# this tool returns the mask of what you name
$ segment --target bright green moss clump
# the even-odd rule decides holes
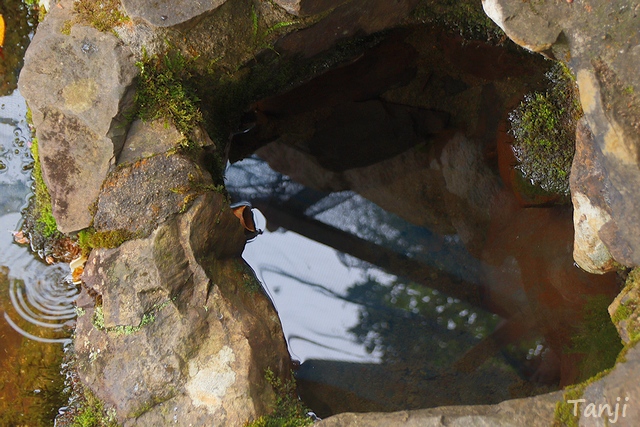
[[[577,385],[573,386],[567,388],[563,396],[563,400],[557,403],[554,413],[554,420],[553,427],[578,427],[579,417],[574,415],[574,403],[570,403],[567,401],[580,399],[583,395],[586,388],[591,384],[606,376],[611,370],[605,370]],[[579,416],[580,411],[577,411]]]
[[[549,88],[545,91],[528,94],[520,105],[510,116],[511,132],[515,139],[514,150],[518,163],[516,168],[522,172],[523,176],[533,184],[541,187],[544,191],[559,194],[567,200],[570,194],[569,183],[569,175],[574,154],[576,124],[582,113],[577,94],[577,88],[569,70],[562,63],[556,63],[546,75],[549,80]]]
[[[130,20],[123,11],[119,0],[102,0],[98,1],[92,0],[76,0],[74,3],[74,11],[80,19],[80,21],[88,23],[99,31],[106,32],[113,30],[113,28]]]
[[[31,151],[34,163],[32,174],[34,181],[34,188],[35,206],[34,215],[36,219],[36,223],[37,231],[47,238],[51,238],[60,235],[57,226],[56,221],[52,214],[51,198],[43,178],[38,146],[38,140],[34,137],[31,143]]]
[[[265,373],[265,378],[273,388],[276,394],[276,400],[275,407],[272,413],[268,415],[259,417],[258,419],[245,425],[245,427],[303,427],[313,425],[313,420],[306,415],[308,411],[296,396],[294,381],[284,382],[279,378],[268,368]]]
[[[170,121],[185,138],[184,146],[189,147],[194,144],[191,139],[194,130],[198,124],[202,122],[202,114],[199,107],[200,100],[196,94],[196,89],[191,83],[193,64],[178,51],[171,51],[162,56],[150,56],[144,55],[143,59],[136,64],[140,70],[137,89],[134,100],[135,106],[131,116],[136,116],[145,121],[152,121],[160,118]]]
[[[113,411],[106,411],[101,401],[92,393],[85,389],[83,403],[79,406],[79,411],[73,421],[72,427],[117,427],[118,425]]]
[[[84,255],[88,255],[91,250],[95,248],[116,248],[126,241],[141,237],[136,234],[126,230],[113,230],[97,232],[91,227],[78,232],[78,243]]]

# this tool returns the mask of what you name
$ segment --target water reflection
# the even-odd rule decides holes
[[[227,186],[235,200],[248,200],[266,214],[268,232],[248,245],[243,256],[252,265],[270,293],[279,312],[291,353],[302,362],[298,375],[302,398],[321,416],[344,411],[393,410],[464,404],[483,404],[550,391],[575,381],[585,372],[580,351],[567,351],[583,319],[584,305],[603,296],[604,306],[617,289],[614,278],[591,276],[571,266],[571,209],[523,209],[507,193],[497,192],[484,248],[470,254],[457,234],[442,235],[407,222],[350,191],[329,193],[307,188],[274,171],[255,156],[233,165],[227,172]]]
[[[7,21],[7,34],[4,51],[5,59],[0,64],[0,93],[9,95],[0,97],[0,426],[26,425],[38,427],[52,425],[53,418],[66,399],[62,392],[64,385],[60,373],[64,344],[70,342],[71,326],[75,314],[71,303],[77,291],[69,279],[70,271],[66,265],[48,265],[35,257],[28,247],[15,244],[12,233],[20,228],[22,211],[26,206],[31,193],[31,178],[30,131],[25,121],[26,109],[25,102],[17,91],[13,91],[28,38],[28,26],[23,20],[25,11],[22,2],[9,1],[0,4],[0,11]]]

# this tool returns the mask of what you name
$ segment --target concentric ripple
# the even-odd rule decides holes
[[[9,297],[12,309],[10,313],[5,312],[4,317],[8,324],[15,330],[27,338],[46,343],[66,343],[70,341],[68,329],[68,325],[77,316],[73,304],[78,292],[77,288],[72,282],[69,274],[60,277],[60,268],[55,268],[43,277],[30,283],[17,279],[11,279],[9,285]]]

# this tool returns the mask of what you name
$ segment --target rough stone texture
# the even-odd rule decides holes
[[[109,175],[105,181],[98,200],[94,221],[94,226],[97,231],[118,230],[125,230],[138,235],[147,235],[161,223],[171,216],[184,210],[195,195],[206,190],[206,186],[212,184],[210,176],[197,165],[188,159],[178,155],[159,154],[119,168]]]
[[[576,133],[576,149],[570,177],[570,183],[572,199],[574,210],[574,226],[575,230],[574,245],[574,259],[579,266],[586,271],[597,274],[615,270],[616,266],[608,249],[598,234],[603,227],[611,221],[611,212],[604,197],[610,184],[605,171],[602,166],[602,154],[598,146],[593,143],[593,137],[584,118],[579,121]]]
[[[316,424],[319,427],[385,427],[389,426],[400,427],[438,427],[442,426],[457,427],[519,427],[523,426],[534,427],[547,427],[553,424],[553,416],[556,402],[562,398],[561,392],[548,394],[526,399],[511,400],[495,405],[442,407],[433,409],[387,413],[345,413],[330,417]]]
[[[289,13],[298,16],[307,16],[324,12],[345,2],[345,0],[274,0],[274,2],[283,8]]]
[[[640,269],[635,269],[628,276],[625,287],[610,305],[608,309],[610,315],[617,329],[621,339],[624,344],[628,344],[640,335]]]
[[[599,228],[598,236],[618,263],[629,266],[640,266],[640,213],[637,189],[640,185],[639,151],[640,141],[640,101],[637,94],[640,87],[640,27],[637,2],[628,0],[615,2],[582,1],[578,2],[557,2],[553,1],[523,2],[516,0],[484,0],[483,4],[486,11],[514,41],[538,51],[547,49],[549,54],[566,63],[576,75],[581,102],[594,144],[601,154],[594,167],[602,169],[604,181],[602,197],[606,200],[611,219]],[[585,227],[578,223],[575,228]],[[576,216],[579,223],[582,216]],[[583,166],[575,165],[574,170]]]
[[[127,135],[121,152],[116,163],[119,165],[136,161],[140,159],[163,153],[173,148],[180,142],[183,137],[173,126],[168,126],[165,120],[160,119],[152,122],[145,122],[141,120],[135,120],[132,124]]]
[[[122,3],[128,15],[134,19],[142,19],[155,26],[162,27],[170,27],[184,22],[216,9],[226,2],[226,0],[200,0],[196,1],[188,0],[160,0],[152,2],[144,0],[123,0]]]
[[[585,402],[580,404],[579,411],[580,418],[579,427],[600,427],[611,426],[636,427],[640,418],[640,406],[636,403],[640,401],[640,389],[637,382],[638,374],[640,367],[640,346],[636,346],[627,352],[625,363],[618,363],[614,369],[604,378],[589,385],[582,396]],[[602,416],[598,416],[599,405],[608,404],[612,415],[610,418],[605,408]],[[618,405],[617,418],[614,417],[617,403]],[[594,405],[595,407],[590,409],[590,405]]]
[[[116,249],[93,250],[83,275],[85,285],[101,297],[104,326],[95,321],[96,309],[90,299],[83,304],[86,314],[78,319],[75,344],[78,357],[80,378],[109,406],[115,406],[120,422],[127,426],[175,425],[179,426],[214,425],[238,426],[264,413],[275,396],[264,378],[264,369],[270,368],[281,377],[288,377],[289,358],[277,315],[268,297],[260,291],[250,270],[239,258],[245,243],[244,231],[222,195],[210,192],[199,197],[187,212],[164,223],[147,238],[126,242]]]
[[[72,19],[73,1],[61,1],[61,7],[53,8],[39,28],[28,49],[19,82],[19,88],[32,110],[43,168],[43,176],[53,200],[53,213],[62,232],[70,232],[87,227],[91,221],[89,206],[96,200],[101,184],[122,146],[126,132],[125,121],[121,114],[131,101],[133,79],[137,73],[130,51],[122,45],[114,35],[100,32],[92,28],[78,25],[72,27],[70,35],[62,34],[61,29],[65,22]]]
[[[483,0],[483,7],[487,15],[514,41],[518,44],[534,52],[541,52],[549,49],[558,38],[562,30],[559,24],[546,18],[543,14],[538,12],[531,6],[529,2],[513,1],[509,2],[497,0]]]

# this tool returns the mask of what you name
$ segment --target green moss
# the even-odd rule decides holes
[[[103,310],[101,305],[95,307],[94,314],[92,319],[92,323],[95,328],[99,330],[103,330],[105,329],[104,320],[104,315]]]
[[[84,394],[84,400],[79,407],[78,413],[75,417],[72,423],[72,427],[116,427],[118,426],[115,415],[115,411],[107,411],[104,407],[103,403],[92,393],[85,389]]]
[[[296,20],[292,21],[280,21],[265,29],[261,29],[261,23],[257,12],[254,6],[251,7],[252,34],[254,46],[254,51],[258,51],[262,49],[273,49],[272,41],[274,36],[286,29],[299,24],[301,22]]]
[[[594,382],[599,380],[607,375],[611,370],[606,370],[599,373],[579,384],[573,386],[567,387],[563,396],[563,400],[557,402],[554,414],[554,420],[553,427],[578,427],[580,410],[577,411],[578,416],[574,416],[574,403],[570,403],[567,401],[580,399],[583,395],[586,388]]]
[[[172,188],[171,191],[180,194],[185,194],[182,205],[178,213],[183,213],[187,211],[195,199],[201,195],[211,191],[221,194],[226,194],[224,185],[208,184],[201,182],[190,176],[189,179],[189,185]]]
[[[146,326],[155,322],[158,314],[172,302],[176,298],[173,298],[158,304],[154,304],[143,316],[138,326],[122,325],[106,328],[104,322],[104,314],[102,306],[97,306],[95,309],[92,323],[96,329],[112,333],[118,336],[123,336],[130,335],[139,331]]]
[[[119,230],[97,231],[92,227],[79,231],[78,234],[78,244],[81,249],[83,255],[88,255],[92,249],[103,248],[116,248],[126,241],[141,237],[140,235],[131,232],[127,230],[117,229]]]
[[[74,23],[73,20],[68,20],[64,22],[60,30],[62,34],[66,35],[70,35],[71,31],[71,29]]]
[[[196,144],[193,140],[193,131],[202,120],[202,114],[199,107],[200,100],[196,94],[197,90],[192,83],[193,67],[193,61],[186,58],[180,53],[176,51],[171,51],[162,56],[148,56],[145,52],[142,60],[136,63],[140,71],[137,89],[134,100],[134,109],[130,114],[149,122],[160,118],[172,123],[185,138],[180,144],[185,148],[194,148]]]
[[[620,304],[611,318],[615,325],[620,322],[629,318],[633,312],[635,304],[631,301],[626,301]]]
[[[251,422],[246,423],[244,427],[301,427],[308,426],[313,424],[313,420],[306,415],[308,411],[297,397],[295,382],[293,381],[284,382],[279,378],[268,368],[265,372],[265,378],[273,388],[276,395],[276,400],[273,411],[268,415],[262,416]]]
[[[609,299],[603,296],[589,298],[584,308],[584,320],[580,328],[572,338],[570,347],[566,351],[570,353],[581,353],[586,355],[580,364],[580,375],[578,381],[592,377],[598,373],[614,366],[617,357],[623,346],[617,331],[608,313],[607,308],[610,303]]]
[[[40,233],[46,238],[50,238],[61,237],[61,233],[58,231],[56,221],[52,214],[51,198],[46,185],[43,179],[41,164],[39,154],[39,147],[37,138],[33,137],[31,144],[31,151],[34,162],[33,167],[32,174],[34,182],[34,195],[35,199],[33,216],[36,218],[36,231]]]
[[[116,26],[124,24],[130,20],[123,11],[122,7],[119,0],[103,0],[99,1],[91,0],[76,0],[74,3],[74,11],[77,15],[79,23],[86,23],[92,26],[98,30],[104,32],[112,31]]]
[[[537,92],[528,94],[520,105],[509,117],[511,124],[511,134],[515,137],[514,150],[518,163],[516,168],[522,172],[523,176],[533,184],[539,186],[545,191],[563,196],[563,201],[568,202],[570,193],[569,184],[569,176],[574,153],[575,134],[577,121],[582,115],[574,79],[569,70],[562,63],[556,63],[547,74],[549,86],[545,92]]]

